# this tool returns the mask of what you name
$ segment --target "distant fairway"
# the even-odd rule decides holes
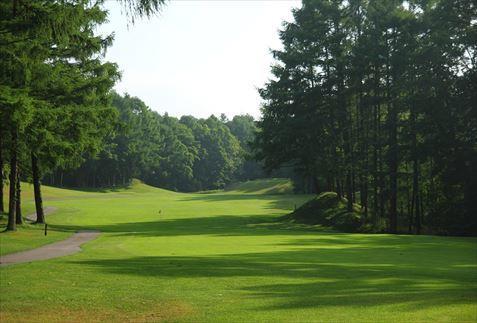
[[[427,236],[343,234],[281,223],[276,220],[311,197],[302,195],[276,194],[291,191],[291,186],[287,180],[274,179],[237,185],[225,191],[206,194],[183,194],[150,187],[136,182],[131,188],[104,192],[88,192],[45,188],[45,205],[59,208],[54,214],[46,217],[51,230],[46,238],[40,228],[27,226],[16,233],[0,233],[1,253],[7,253],[30,248],[67,237],[78,229],[96,229],[102,232],[100,237],[86,244],[80,253],[62,258],[0,268],[0,321],[186,321],[190,322],[245,321],[309,321],[332,322],[340,321],[477,322],[477,239]],[[33,211],[30,187],[25,186],[25,213]]]
[[[293,194],[293,185],[291,181],[286,179],[278,178],[272,178],[270,179],[252,180],[244,182],[233,184],[228,186],[224,191],[235,194],[239,193],[246,194],[271,194],[269,195],[278,194]]]

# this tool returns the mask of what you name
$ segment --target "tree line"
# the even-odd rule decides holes
[[[464,0],[410,1],[384,0],[304,0],[301,8],[293,10],[294,22],[285,23],[280,33],[283,49],[273,51],[275,62],[271,69],[273,77],[260,91],[263,101],[263,117],[259,124],[260,131],[255,142],[258,157],[263,160],[267,170],[288,165],[307,178],[313,191],[334,191],[347,199],[347,208],[351,213],[354,202],[360,205],[366,221],[378,229],[384,226],[388,232],[427,232],[449,234],[477,234],[477,228],[477,103],[476,37],[477,7],[473,1]]]
[[[112,107],[116,113],[117,119],[112,130],[104,141],[102,150],[96,155],[91,155],[77,169],[58,167],[44,178],[44,184],[72,187],[111,187],[129,184],[133,178],[137,178],[151,185],[178,191],[197,191],[222,188],[232,180],[245,180],[259,177],[263,175],[261,164],[251,159],[251,153],[248,143],[252,141],[257,130],[256,123],[251,115],[238,115],[229,120],[223,114],[219,119],[213,115],[206,119],[198,119],[192,116],[172,117],[167,114],[161,115],[147,107],[141,99],[127,95],[122,96],[112,92]]]

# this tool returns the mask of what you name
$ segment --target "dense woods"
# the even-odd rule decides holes
[[[353,203],[359,204],[367,222],[391,232],[477,234],[477,128],[477,98],[476,39],[477,9],[473,1],[336,1],[303,1],[303,6],[293,12],[295,22],[286,23],[280,34],[284,49],[272,51],[277,63],[272,67],[273,77],[260,92],[264,102],[256,145],[258,154],[269,170],[285,165],[291,166],[310,182],[314,192],[334,191],[348,200],[348,211],[352,211]]]

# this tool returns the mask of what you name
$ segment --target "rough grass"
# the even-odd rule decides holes
[[[45,204],[60,208],[48,220],[53,230],[66,233],[82,228],[100,229],[103,233],[99,238],[86,244],[80,253],[62,258],[0,268],[0,317],[2,322],[25,321],[161,321],[210,322],[227,321],[362,322],[475,322],[477,318],[477,239],[452,237],[352,234],[325,232],[311,227],[284,223],[277,220],[307,200],[311,196],[243,194],[240,190],[207,194],[179,194],[137,184],[131,188],[107,192],[61,192],[51,189],[54,200],[45,195]],[[8,243],[28,243],[26,236],[16,235]]]

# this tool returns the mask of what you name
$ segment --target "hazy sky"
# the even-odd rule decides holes
[[[151,108],[162,113],[167,112],[172,116],[191,115],[199,117],[207,117],[212,114],[219,115],[223,113],[230,117],[234,115],[248,113],[258,118],[260,99],[256,89],[264,84],[270,76],[270,66],[272,59],[268,49],[281,48],[277,32],[283,20],[292,20],[291,8],[300,6],[300,1],[258,1],[252,0],[233,1],[170,1],[161,14],[150,19],[140,19],[128,27],[127,18],[122,14],[120,5],[113,1],[107,1],[107,7],[110,11],[109,23],[101,27],[101,31],[108,32],[115,31],[115,42],[107,52],[106,59],[118,63],[122,74],[122,79],[115,87],[119,93],[127,92],[142,99]]]

